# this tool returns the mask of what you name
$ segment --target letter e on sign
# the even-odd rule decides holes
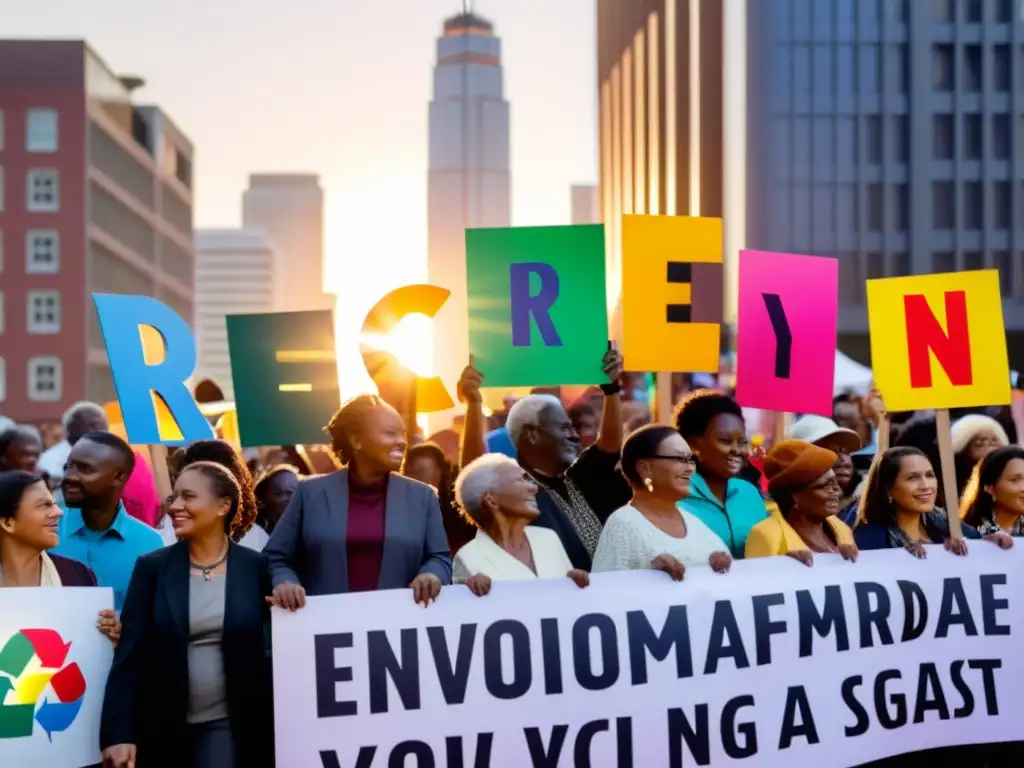
[[[925,275],[867,281],[867,289],[872,361],[876,384],[882,392],[890,411],[953,408],[1005,404],[1011,400],[1010,377],[998,273],[995,269],[959,273]]]

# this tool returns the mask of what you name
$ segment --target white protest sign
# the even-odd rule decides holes
[[[933,546],[922,561],[903,551],[867,552],[854,565],[834,556],[818,556],[812,569],[786,557],[737,562],[728,575],[692,568],[680,584],[655,571],[599,575],[582,591],[569,581],[495,582],[490,596],[478,599],[462,587],[446,588],[434,606],[415,606],[410,590],[310,598],[305,608],[293,614],[274,610],[273,631],[277,763],[292,768],[374,768],[381,766],[468,768],[589,765],[629,768],[731,765],[842,768],[904,752],[951,745],[1024,739],[1024,550],[1002,551],[987,542],[970,542],[970,555],[958,558]]]
[[[108,588],[2,588],[0,594],[0,766],[30,766],[34,768],[75,768],[100,763],[99,730],[105,685],[113,657],[113,644],[96,627],[99,611],[113,608],[113,591]]]

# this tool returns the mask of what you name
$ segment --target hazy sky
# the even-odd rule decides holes
[[[5,37],[86,38],[116,72],[141,75],[148,82],[137,100],[160,104],[197,144],[196,215],[197,226],[238,226],[241,194],[250,171],[308,171],[320,173],[327,195],[328,277],[334,283],[358,276],[371,280],[364,267],[373,264],[373,282],[383,288],[425,278],[426,226],[427,116],[436,40],[444,18],[462,8],[458,0],[74,0],[42,0],[7,5],[0,34]],[[595,181],[597,173],[594,0],[477,0],[476,9],[494,22],[503,45],[507,97],[511,103],[512,129],[513,224],[569,224],[569,184]]]

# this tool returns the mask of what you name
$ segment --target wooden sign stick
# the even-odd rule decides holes
[[[946,511],[951,539],[962,539],[962,531],[959,510],[959,499],[957,489],[954,454],[951,437],[951,425],[949,409],[937,409],[935,418]]]

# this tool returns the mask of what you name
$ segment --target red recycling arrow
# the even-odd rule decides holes
[[[75,701],[81,697],[86,692],[86,682],[77,663],[73,663],[56,673],[50,680],[50,685],[61,703],[67,703]]]
[[[43,667],[48,669],[59,668],[63,665],[72,643],[64,643],[60,635],[52,629],[22,629],[21,633],[30,641]]]

